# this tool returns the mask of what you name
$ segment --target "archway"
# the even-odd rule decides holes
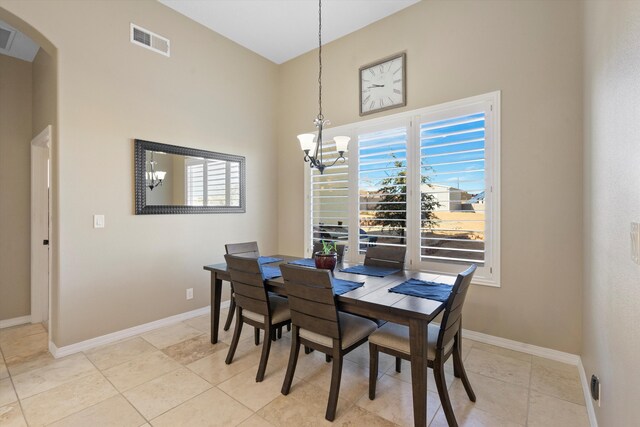
[[[40,47],[35,58],[31,62],[30,74],[31,80],[30,100],[31,108],[29,112],[30,132],[27,138],[20,137],[19,142],[27,152],[32,153],[32,141],[41,142],[38,138],[46,128],[50,150],[50,167],[45,163],[44,191],[45,203],[40,203],[51,226],[45,228],[45,235],[34,236],[33,221],[26,220],[29,225],[26,233],[10,237],[14,239],[27,239],[31,248],[31,256],[19,261],[28,263],[30,267],[27,274],[28,283],[5,282],[4,286],[15,286],[4,294],[11,295],[16,289],[21,296],[25,294],[30,296],[29,306],[30,310],[23,316],[10,315],[10,319],[5,319],[6,315],[0,314],[0,326],[10,326],[31,321],[35,323],[43,322],[48,325],[49,343],[56,332],[55,328],[57,317],[55,296],[58,288],[57,271],[58,248],[57,217],[58,195],[57,191],[58,173],[57,134],[58,136],[57,49],[40,31],[5,9],[0,8],[0,20],[32,40]],[[33,193],[30,162],[15,169],[18,176],[13,176],[11,182],[19,183],[26,188],[21,192],[26,192],[26,203],[29,210],[34,205],[33,198],[29,198],[29,192]],[[50,250],[46,252],[44,261],[38,268],[46,274],[34,274],[34,242],[38,242],[40,250],[45,240],[51,240]],[[5,200],[5,205],[10,205],[13,201],[7,198],[19,191],[14,191],[10,194],[0,194]],[[25,215],[33,217],[33,209]],[[39,285],[33,280],[38,277],[40,281]],[[2,250],[9,251],[5,245]],[[12,260],[17,255],[11,254]],[[9,163],[15,159],[8,158]]]

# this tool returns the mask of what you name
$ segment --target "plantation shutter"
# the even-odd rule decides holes
[[[205,188],[204,175],[204,161],[195,161],[190,159],[186,161],[186,204],[189,206],[204,206],[205,200],[204,193],[205,195],[204,186]]]
[[[486,227],[485,204],[486,187],[485,170],[485,112],[441,120],[421,123],[419,127],[421,194],[420,260],[426,261],[485,264],[485,233]]]
[[[349,210],[348,187],[348,161],[343,162],[339,161],[336,165],[326,168],[323,175],[314,167],[311,174],[311,189],[310,206],[312,230],[312,244],[318,243],[323,240],[330,241],[340,244],[346,244],[348,239],[348,218]],[[323,162],[330,164],[338,157],[335,142],[331,140],[323,142]],[[349,153],[344,153],[346,158]]]
[[[207,178],[207,195],[206,206],[223,206],[228,205],[227,200],[228,195],[227,190],[228,172],[227,168],[228,162],[221,160],[207,160],[206,166]]]
[[[359,161],[358,172],[358,187],[359,203],[358,208],[359,230],[359,252],[364,253],[368,247],[377,245],[390,246],[406,246],[407,220],[407,130],[404,126],[386,130],[367,133],[358,136]]]

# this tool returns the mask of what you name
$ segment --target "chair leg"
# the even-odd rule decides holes
[[[446,387],[446,382],[444,370],[444,365],[442,361],[434,365],[433,369],[435,380],[443,411],[444,411],[447,422],[450,427],[456,427],[458,426],[451,404],[449,397],[448,391]]]
[[[379,359],[378,346],[369,342],[370,362],[369,385],[369,399],[374,401],[375,397],[377,380],[378,372],[378,363]]]
[[[325,418],[329,421],[333,421],[335,417],[339,394],[341,380],[342,366],[343,359],[339,348],[337,348],[340,344],[334,344],[332,373],[330,391],[326,413]]]
[[[291,331],[291,324],[289,323],[285,326],[287,327],[287,331]]]
[[[237,311],[236,316],[236,323],[232,340],[225,362],[226,364],[230,364],[232,362],[240,337],[243,325],[240,306],[235,310]]]
[[[311,347],[305,346],[305,349],[304,347],[305,354],[309,354],[314,350],[310,348]]]
[[[327,354],[326,353],[325,358],[326,363],[327,363],[331,362],[332,358],[331,355]]]
[[[269,356],[271,343],[272,339],[269,339],[269,335],[273,338],[275,338],[274,330],[267,325],[268,331],[265,328],[265,334],[262,351],[259,367],[256,378],[256,382],[261,382],[264,378]]]
[[[230,327],[234,316],[234,314],[236,307],[235,299],[233,295],[231,295],[230,304],[228,315],[223,329],[225,331],[229,330]]]
[[[395,369],[397,373],[401,373],[401,365],[402,359],[400,357],[396,357],[395,364]]]
[[[299,354],[300,342],[299,344],[298,332],[295,326],[292,335],[290,355],[287,370],[281,392],[283,395],[287,395],[289,393],[295,372],[297,361]]]
[[[255,328],[254,333],[254,341],[256,346],[258,346],[260,343],[260,330],[259,328]],[[266,334],[265,335],[266,337]]]
[[[461,355],[457,348],[453,350],[453,356],[454,370],[456,369],[456,365],[458,371],[460,375],[459,377],[461,380],[470,400],[475,403],[476,397],[468,378],[462,361]]]
[[[282,338],[282,328],[283,330],[282,326],[280,326],[277,331],[277,338],[280,339]]]

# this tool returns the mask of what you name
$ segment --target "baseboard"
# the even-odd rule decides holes
[[[51,340],[49,343],[49,350],[54,357],[58,358],[84,351],[103,345],[112,343],[127,338],[163,327],[185,320],[204,315],[210,312],[210,305],[202,308],[161,319],[151,322],[108,334],[83,341],[62,347],[57,347]],[[221,302],[221,308],[228,308],[230,303],[229,301]]]
[[[18,317],[10,319],[2,320],[0,320],[0,329],[6,328],[10,327],[24,324],[31,323],[31,317],[32,316],[28,315],[26,316]]]
[[[586,374],[581,358],[580,357],[578,368],[582,385],[586,408],[590,424],[591,427],[598,427],[597,419],[595,415],[594,405],[594,401],[591,397],[590,388],[590,382]]]
[[[580,356],[547,348],[524,343],[469,330],[463,329],[462,332],[463,337],[476,341],[501,347],[553,360],[578,366],[580,362]]]

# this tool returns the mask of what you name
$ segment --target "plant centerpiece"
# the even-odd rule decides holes
[[[333,271],[337,263],[337,249],[336,244],[332,242],[322,241],[323,246],[322,250],[317,252],[314,254],[315,264],[316,268],[321,269],[327,269]]]

